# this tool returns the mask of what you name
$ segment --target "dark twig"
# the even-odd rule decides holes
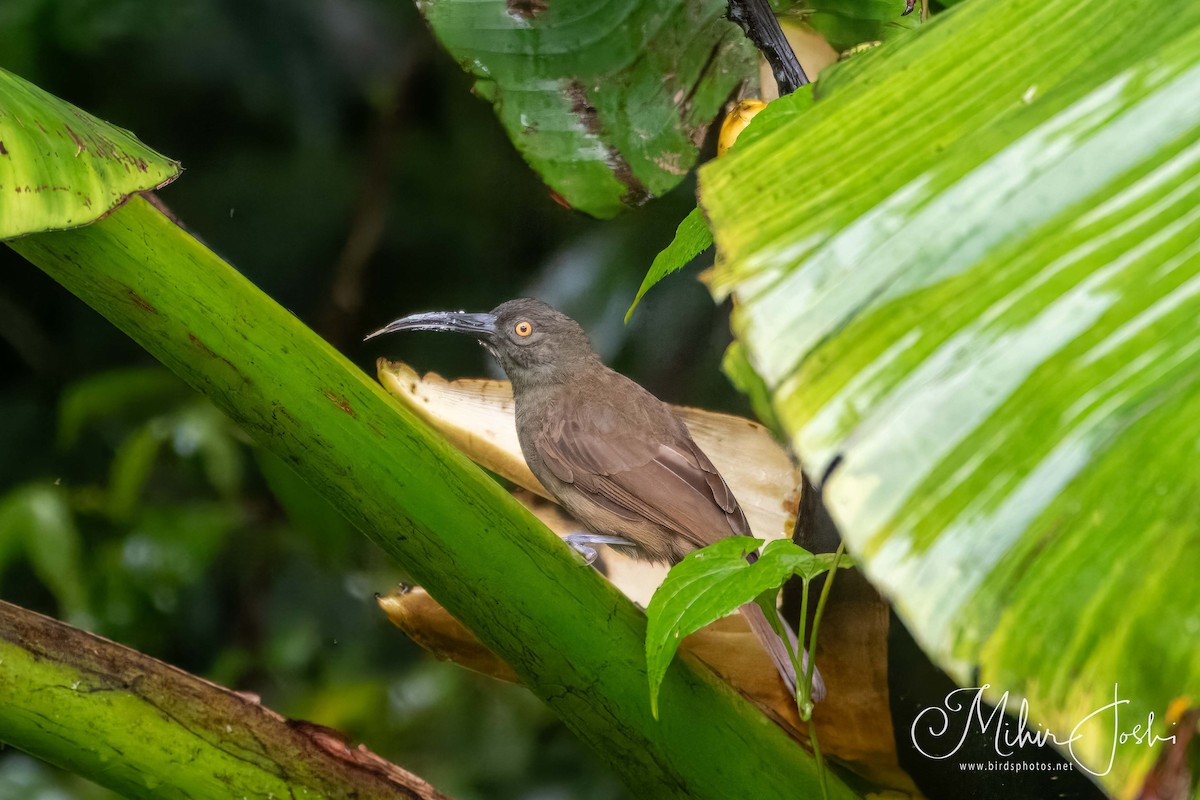
[[[364,157],[362,177],[354,212],[343,248],[335,265],[329,297],[320,315],[317,328],[326,340],[338,347],[357,340],[368,270],[383,240],[393,185],[392,163],[408,105],[408,98],[426,53],[423,48],[409,54],[399,66],[393,79],[391,96],[379,112],[368,151]]]
[[[728,0],[728,18],[739,25],[771,65],[781,96],[789,94],[810,82],[770,7],[768,0]]]

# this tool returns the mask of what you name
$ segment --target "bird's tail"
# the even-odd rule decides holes
[[[751,629],[763,646],[792,695],[796,694],[798,682],[794,667],[784,642],[777,634],[766,617],[761,607],[754,601],[740,607],[740,611]],[[813,673],[812,697],[813,703],[822,701],[826,694],[826,687],[819,671],[814,664]],[[795,635],[788,624],[781,619],[783,629],[788,635],[792,649],[799,646]],[[802,668],[807,672],[809,655],[805,649],[802,655]]]

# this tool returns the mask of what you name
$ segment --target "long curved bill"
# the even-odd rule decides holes
[[[407,330],[423,330],[464,333],[472,335],[482,340],[491,339],[497,332],[495,315],[490,313],[445,312],[424,312],[403,317],[366,336],[364,341],[380,335]]]

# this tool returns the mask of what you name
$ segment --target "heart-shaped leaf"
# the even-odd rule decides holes
[[[731,614],[769,590],[777,588],[794,575],[810,580],[832,569],[835,554],[812,554],[787,539],[772,541],[752,564],[745,557],[762,545],[763,540],[739,536],[725,538],[691,553],[673,567],[647,607],[648,624],[646,642],[647,664],[652,709],[656,715],[659,688],[667,669],[684,637],[715,621]],[[843,557],[840,566],[846,568],[853,566],[851,559]]]

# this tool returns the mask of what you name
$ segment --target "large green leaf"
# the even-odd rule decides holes
[[[1165,737],[1164,711],[1178,696],[1200,697],[1200,580],[1200,447],[1200,7],[1195,2],[1014,0],[957,6],[910,39],[862,55],[857,80],[701,171],[701,196],[719,247],[716,289],[736,294],[735,329],[774,397],[774,406],[809,475],[826,476],[825,499],[862,567],[889,597],[928,653],[966,684],[1028,700],[1030,718],[1066,740],[1076,723],[1120,694],[1122,733],[1155,713],[1154,734]],[[1114,793],[1132,793],[1163,745],[1114,741],[1112,712],[1094,718],[1072,750]],[[788,112],[786,97],[755,119]]]
[[[175,179],[181,170],[178,164],[149,149],[128,132],[100,120],[0,68],[0,239],[41,231],[75,227],[93,222],[124,201],[131,193],[159,187]]]
[[[573,207],[603,218],[659,195],[676,186],[694,163],[705,129],[735,87],[756,72],[754,52],[738,28],[724,19],[725,0],[618,0],[601,3],[585,0],[428,0],[418,4],[439,40],[476,80],[475,92],[492,103],[512,142],[548,185]]]

